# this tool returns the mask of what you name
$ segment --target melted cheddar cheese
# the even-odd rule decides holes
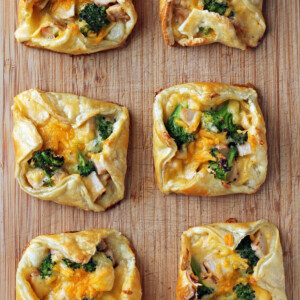
[[[195,133],[196,141],[183,145],[176,153],[174,157],[167,163],[167,167],[165,171],[165,177],[167,181],[172,179],[181,182],[186,182],[198,174],[203,173],[210,175],[209,166],[208,162],[215,159],[210,152],[214,148],[227,148],[230,141],[226,136],[226,132],[216,132],[208,130],[201,122]],[[244,184],[251,179],[251,168],[253,168],[256,163],[252,158],[251,153],[242,157],[239,156],[234,162],[234,171],[230,172],[235,174],[235,184],[240,185]],[[247,103],[241,103],[238,101],[230,100],[228,104],[228,111],[232,114],[234,123],[241,127],[245,126],[247,130],[251,125],[251,119],[249,119],[248,114],[251,105]],[[190,108],[201,112],[208,111],[212,108],[207,106],[201,108],[184,95],[175,94],[171,97],[165,111],[171,115],[175,108],[181,103],[186,104]],[[256,137],[248,133],[248,138],[251,150],[255,150]],[[182,119],[175,119],[175,122],[189,133],[189,127]],[[247,125],[244,120],[247,115]],[[214,111],[219,107],[213,107]],[[174,178],[174,174],[176,174],[176,178]]]
[[[37,272],[31,278],[31,284],[35,292],[39,297],[41,299],[51,299],[58,300],[69,299],[80,300],[86,297],[90,299],[104,299],[110,295],[115,295],[117,299],[121,292],[121,288],[124,282],[123,274],[124,272],[124,267],[118,266],[114,269],[112,262],[104,253],[97,253],[97,262],[95,271],[89,272],[81,267],[74,270],[70,267],[67,267],[65,263],[60,259],[56,260],[56,263],[53,268],[52,273],[50,276],[43,279]]]
[[[78,153],[85,151],[87,144],[92,141],[96,138],[96,128],[94,120],[90,120],[88,121],[78,128],[74,129],[71,125],[65,124],[57,120],[52,117],[47,123],[37,126],[37,129],[42,138],[43,142],[43,149],[50,149],[54,150],[56,154],[65,158],[66,164],[65,168],[69,169],[73,166],[77,164],[78,158]]]
[[[269,292],[259,287],[253,277],[246,272],[248,266],[247,262],[248,260],[241,257],[232,247],[234,244],[234,237],[231,233],[224,236],[224,241],[213,235],[202,234],[191,237],[191,256],[201,267],[201,275],[205,279],[201,280],[203,284],[213,289],[213,293],[205,299],[215,299],[219,300],[232,299],[236,299],[236,295],[234,292],[234,287],[240,283],[245,284],[249,283],[251,288],[255,293],[256,299],[263,300],[267,299],[270,300],[272,299]]]

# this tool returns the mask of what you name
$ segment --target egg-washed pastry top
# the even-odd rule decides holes
[[[256,47],[263,35],[266,27],[262,12],[262,8],[263,0],[160,0],[160,16],[164,38],[167,44],[172,45],[176,43],[182,46],[194,46],[218,42],[226,45],[244,50],[250,47]]]
[[[124,197],[124,181],[127,165],[127,152],[129,133],[129,115],[127,109],[116,104],[104,102],[69,94],[51,93],[33,89],[24,92],[15,97],[13,108],[14,126],[13,135],[15,150],[15,176],[23,190],[31,195],[44,200],[49,200],[66,205],[75,206],[87,210],[102,211],[116,203]]]
[[[275,226],[263,220],[247,223],[218,223],[206,226],[194,227],[184,232],[181,238],[181,248],[178,279],[176,291],[176,300],[206,299],[225,300],[283,300],[287,299],[285,293],[285,283],[283,261],[279,233]]]
[[[238,193],[255,193],[265,179],[267,168],[267,147],[265,134],[266,130],[264,120],[257,99],[257,92],[252,88],[213,83],[190,83],[171,87],[160,92],[156,97],[154,108],[153,150],[155,166],[159,186],[163,193],[175,192],[191,195],[211,196]]]
[[[19,25],[15,33],[16,39],[30,47],[45,48],[53,51],[71,54],[75,55],[80,54],[86,54],[116,48],[122,45],[132,31],[137,19],[137,15],[131,0],[20,0],[19,5]]]
[[[16,280],[16,290],[17,300],[90,300],[141,300],[141,291],[140,276],[135,261],[135,256],[130,246],[129,242],[121,233],[114,230],[102,229],[95,229],[72,233],[66,233],[54,235],[40,236],[33,239],[24,251],[17,269]]]

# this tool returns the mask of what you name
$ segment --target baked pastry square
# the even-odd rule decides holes
[[[53,51],[75,55],[80,54],[86,54],[121,47],[131,32],[137,20],[137,15],[131,0],[30,0],[20,0],[19,5],[19,24],[15,34],[16,39],[26,45],[31,47],[44,48]]]
[[[279,234],[278,230],[274,225],[262,220],[254,222],[246,223],[220,223],[192,228],[183,233],[181,239],[181,246],[179,270],[176,292],[176,300],[191,299],[225,299],[248,300],[254,299],[261,300],[282,300],[287,299],[285,292],[285,284],[283,260]]]
[[[65,299],[80,300],[92,299],[97,300],[103,299],[137,300],[141,299],[141,288],[139,271],[136,266],[135,256],[130,246],[129,242],[121,233],[114,230],[102,229],[95,229],[79,232],[40,236],[33,239],[24,251],[17,269],[16,280],[16,296],[17,300],[23,300],[52,299],[61,300]]]
[[[252,87],[232,86],[215,83],[188,83],[168,88],[157,94],[154,106],[153,153],[158,184],[162,192],[167,193],[171,192],[203,196],[213,196],[237,193],[255,193],[265,180],[267,168],[267,154],[266,131],[264,120],[257,99],[257,92]]]
[[[265,31],[266,27],[262,12],[262,8],[263,0],[160,0],[160,17],[164,39],[168,45],[173,45],[176,43],[182,46],[194,46],[214,43],[218,42],[228,46],[238,48],[244,50],[248,48],[257,46]]]
[[[124,182],[127,165],[127,152],[129,133],[129,115],[127,109],[116,104],[104,102],[69,94],[52,93],[34,89],[23,92],[14,98],[14,104],[12,108],[14,120],[13,138],[15,149],[15,176],[23,190],[33,196],[45,200],[50,200],[61,204],[79,207],[85,210],[102,211],[116,203],[124,197]]]

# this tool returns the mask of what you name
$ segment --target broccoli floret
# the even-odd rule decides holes
[[[62,167],[65,161],[64,157],[62,155],[61,157],[56,155],[53,150],[49,149],[45,150],[35,152],[34,156],[28,162],[30,167],[35,168],[42,168],[47,177],[43,182],[44,185],[48,185],[52,186],[52,182],[51,178],[60,167]]]
[[[75,272],[75,270],[80,268],[81,266],[81,264],[79,263],[72,262],[72,261],[66,258],[61,259],[64,261],[67,266],[67,267],[72,268]]]
[[[215,12],[223,16],[228,8],[228,3],[224,2],[218,2],[214,0],[204,0],[204,10],[207,10],[211,12]]]
[[[214,291],[213,289],[208,287],[204,285],[200,286],[198,286],[197,291],[197,299],[201,299],[204,296],[212,294]]]
[[[80,28],[81,33],[87,36],[89,31],[91,31],[95,33],[97,33],[101,30],[103,26],[107,25],[111,22],[107,19],[106,7],[102,6],[98,7],[95,3],[91,4],[89,3],[84,6],[84,8],[80,11],[79,16],[79,21],[85,21],[86,25]]]
[[[96,264],[93,260],[92,257],[89,262],[87,264],[83,264],[82,266],[85,270],[87,272],[92,272],[96,270]]]
[[[186,133],[185,129],[177,124],[174,119],[178,119],[181,120],[180,113],[182,107],[188,107],[183,105],[178,105],[177,107],[169,118],[165,124],[167,130],[169,134],[175,141],[179,149],[181,145],[195,141],[196,138],[195,138],[194,134]]]
[[[42,263],[39,269],[40,273],[40,276],[44,279],[52,275],[52,270],[54,266],[55,264],[56,266],[56,262],[52,261],[51,256],[51,254],[49,254],[42,262]]]
[[[259,259],[255,254],[251,247],[252,240],[251,242],[250,236],[246,236],[246,237],[242,239],[238,246],[237,245],[236,252],[243,258],[248,259],[248,264],[249,266],[246,272],[249,274],[252,274],[253,272],[254,267],[256,266]]]
[[[104,117],[100,116],[96,116],[96,123],[98,132],[103,141],[105,140],[112,134],[113,130],[113,123],[105,119]]]
[[[93,162],[89,160],[88,160],[84,157],[82,153],[79,152],[78,155],[78,162],[77,169],[81,176],[86,177],[84,176],[88,176],[91,172],[95,171],[95,166]]]
[[[244,284],[240,283],[234,287],[234,290],[238,297],[237,300],[250,300],[255,299],[255,294],[254,290],[252,290],[249,284]]]
[[[229,146],[230,152],[229,150],[228,166],[229,167],[231,167],[234,159],[236,159],[238,155],[238,152],[236,147],[234,143],[230,143]]]
[[[211,28],[207,27],[200,27],[200,31],[205,35],[207,35],[213,30]]]
[[[248,139],[248,133],[238,132],[239,128],[240,130],[239,126],[233,123],[233,115],[228,110],[228,101],[219,111],[215,111],[203,112],[203,115],[201,119],[204,126],[207,129],[214,132],[227,132],[226,137],[236,144],[244,144]]]

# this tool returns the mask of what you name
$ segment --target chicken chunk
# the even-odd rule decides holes
[[[117,0],[94,0],[94,3],[98,6],[106,6],[112,4],[117,3]]]
[[[118,20],[122,20],[129,21],[130,19],[129,15],[125,12],[123,8],[120,4],[116,4],[116,5],[111,6],[106,10],[107,14],[109,17],[111,21],[115,22]]]
[[[91,195],[93,201],[94,201],[106,191],[106,190],[102,183],[99,179],[95,171],[94,171],[86,177],[83,177],[83,181]]]

